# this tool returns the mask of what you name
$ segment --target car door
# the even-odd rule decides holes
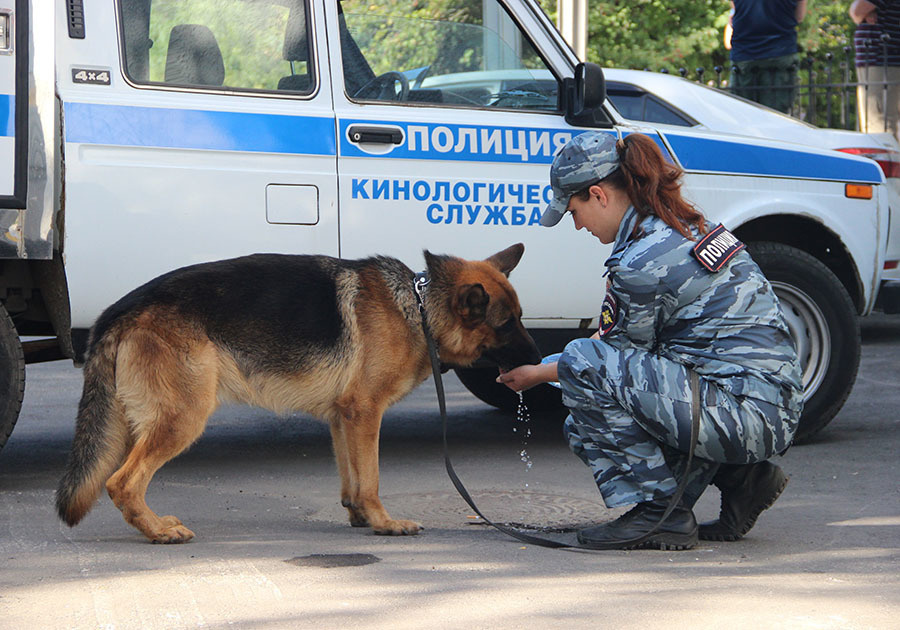
[[[335,141],[330,74],[321,71],[323,31],[317,15],[320,5],[303,0],[118,0],[112,12],[106,2],[85,2],[83,38],[62,37],[57,50],[58,82],[65,123],[66,186],[65,191],[66,261],[75,327],[89,323],[99,310],[135,286],[163,272],[187,264],[259,252],[338,254]],[[98,269],[103,271],[105,281],[97,283]],[[59,23],[56,32],[65,33],[65,23]],[[57,19],[66,20],[61,8]]]
[[[21,18],[23,24],[27,24],[27,2],[21,0],[15,3],[15,9],[0,7],[0,166],[0,215],[4,222],[3,227],[8,229],[17,218],[17,213],[5,210],[17,210],[25,207],[26,160],[27,131],[26,126],[28,56],[26,31],[17,36],[16,21]],[[16,255],[15,241],[0,234],[0,253],[9,250],[11,255]]]
[[[537,224],[550,195],[549,166],[556,151],[579,130],[568,126],[559,105],[561,78],[573,72],[559,53],[541,51],[528,34],[543,28],[529,15],[514,15],[500,0],[462,0],[451,3],[398,3],[387,0],[325,0],[337,125],[341,254],[349,258],[385,252],[400,258],[415,270],[423,267],[422,249],[480,259],[519,241],[525,243],[526,252],[513,277],[527,318],[569,327],[576,320],[596,318],[604,291],[603,266],[608,250],[587,233],[575,234],[569,221],[552,230]]]

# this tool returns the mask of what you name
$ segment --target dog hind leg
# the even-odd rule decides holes
[[[152,332],[134,330],[120,348],[117,366],[117,390],[132,428],[135,440],[122,465],[106,482],[108,494],[128,522],[154,543],[181,543],[189,541],[195,535],[174,516],[159,516],[150,509],[145,500],[146,490],[154,474],[167,462],[188,448],[202,433],[208,418],[215,409],[217,379],[215,350],[210,343],[194,343],[177,351]]]
[[[355,507],[353,501],[358,492],[358,483],[351,471],[348,455],[346,438],[343,425],[343,419],[338,415],[329,422],[331,432],[334,455],[341,480],[341,503],[348,511],[350,524],[354,527],[368,527],[370,524],[366,518],[364,513]]]

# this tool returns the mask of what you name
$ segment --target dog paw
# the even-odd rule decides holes
[[[377,527],[373,527],[373,530],[376,535],[388,535],[392,536],[415,535],[424,529],[422,525],[413,521],[407,520],[389,520],[382,525]]]
[[[194,537],[194,533],[179,522],[177,525],[173,525],[168,527],[156,535],[151,541],[155,544],[179,544],[188,542]]]
[[[363,516],[358,514],[350,514],[349,521],[352,527],[369,527],[370,525],[369,521]]]

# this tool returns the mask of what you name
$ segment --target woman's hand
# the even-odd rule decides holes
[[[512,390],[518,392],[523,391],[542,383],[552,382],[557,380],[557,363],[547,363],[549,364],[531,365],[524,365],[501,373],[496,380],[500,383],[504,384]]]

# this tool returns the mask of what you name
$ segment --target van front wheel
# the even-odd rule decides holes
[[[14,324],[4,306],[0,303],[0,450],[4,446],[8,439],[18,418],[24,396],[25,376],[25,362],[22,346]]]

